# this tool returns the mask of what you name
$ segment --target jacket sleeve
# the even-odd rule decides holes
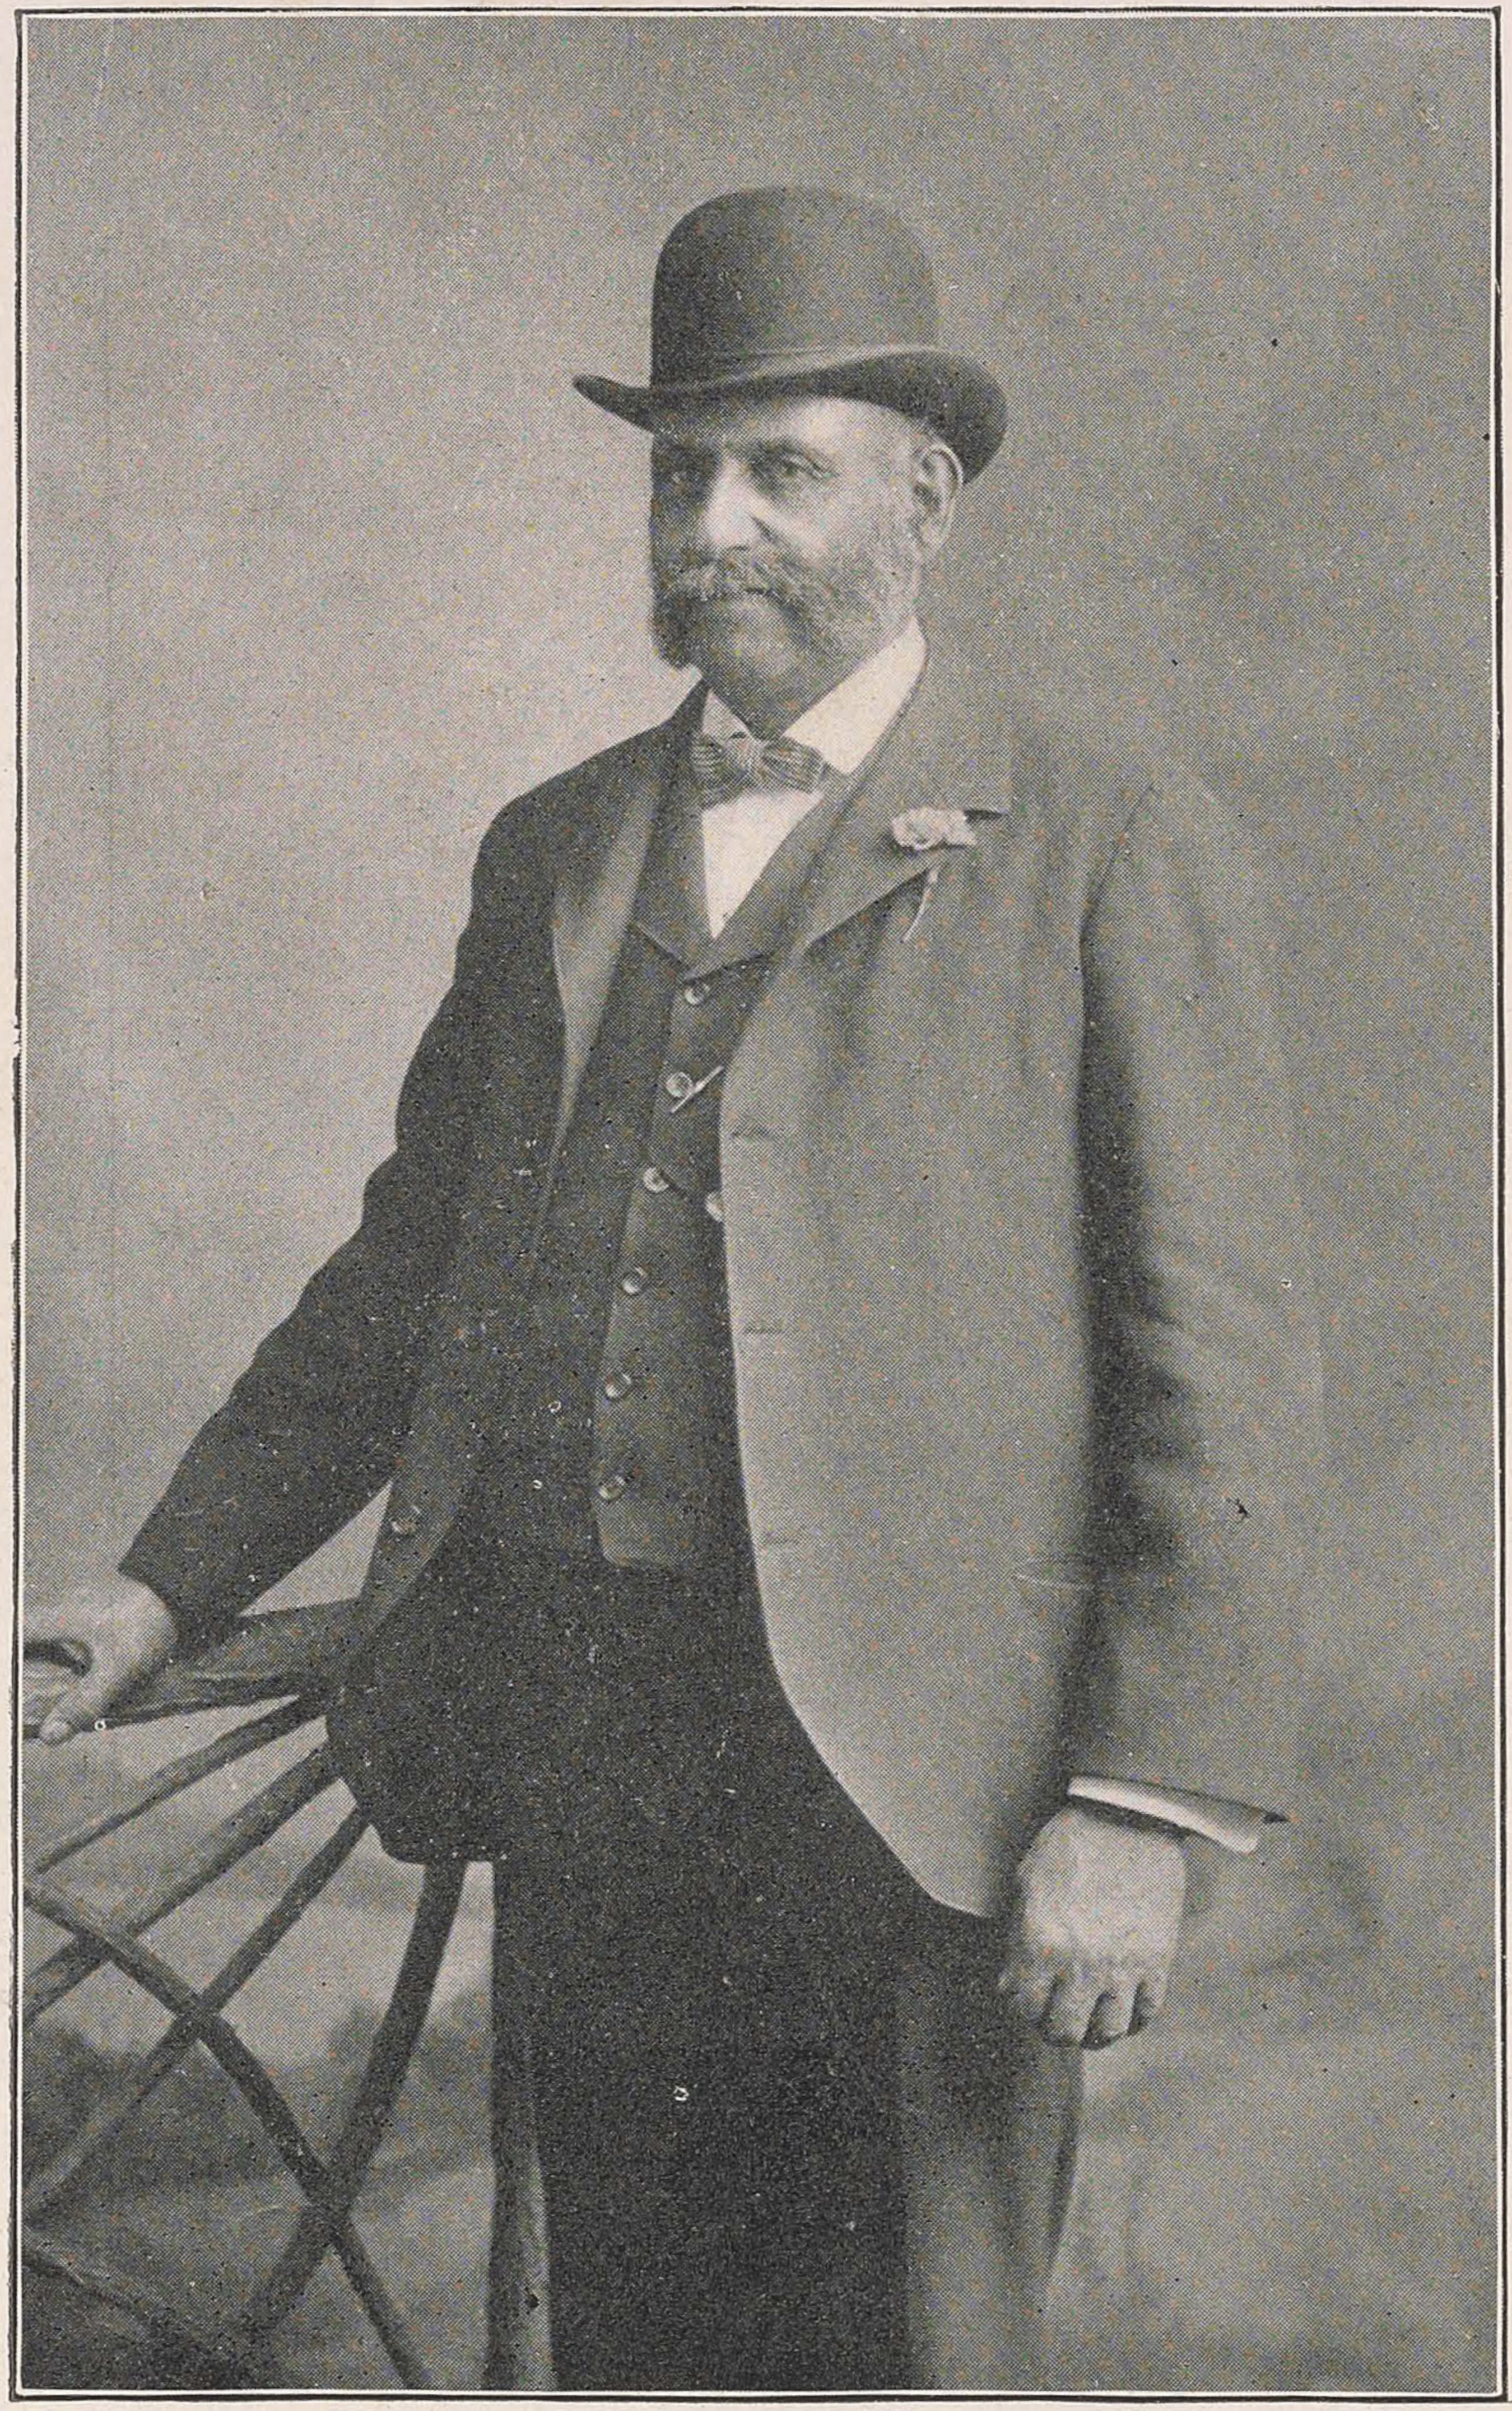
[[[495,835],[484,843],[473,882],[473,909],[457,951],[454,978],[407,1071],[398,1104],[394,1150],[367,1181],[360,1227],[310,1280],[291,1313],[261,1345],[223,1407],[199,1432],[123,1561],[123,1571],[151,1586],[172,1611],[185,1646],[198,1646],[224,1632],[237,1614],[344,1526],[392,1476],[419,1377],[430,1322],[451,1261],[471,1161],[477,1109],[492,1058],[506,1037],[506,968],[519,964],[509,938],[521,906]]]
[[[1305,1660],[1300,1605],[1319,1482],[1318,1371],[1304,1224],[1293,1159],[1285,1077],[1271,1004],[1269,953],[1240,833],[1203,794],[1147,794],[1122,831],[1085,922],[1081,1142],[1097,1383],[1100,1577],[1080,1681],[1069,1707],[1066,1762],[1072,1774],[1146,1781],[1274,1808],[1285,1788],[1289,1732]]]

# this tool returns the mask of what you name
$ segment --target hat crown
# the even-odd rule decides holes
[[[585,373],[573,380],[585,398],[633,424],[653,431],[680,410],[780,393],[825,395],[871,402],[929,426],[955,451],[968,480],[991,460],[1005,432],[1008,404],[997,381],[982,364],[942,345],[936,288],[928,256],[910,229],[890,214],[843,194],[810,187],[773,187],[722,195],[697,207],[671,230],[658,259],[653,297],[651,379],[646,387]]]
[[[654,386],[694,383],[841,351],[937,345],[941,334],[938,303],[931,265],[917,239],[897,218],[842,195],[812,188],[780,187],[724,195],[695,209],[675,226],[663,247],[655,273],[652,315],[652,378]]]

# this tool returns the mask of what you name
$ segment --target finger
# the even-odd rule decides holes
[[[1060,2048],[1077,2048],[1083,2045],[1100,1996],[1101,1986],[1075,1974],[1058,1979],[1041,2029],[1047,2039]]]
[[[1054,1970],[1032,1962],[1017,1960],[1009,1963],[997,1981],[997,1990],[1007,2001],[1012,2009],[1029,2024],[1038,2026],[1047,2012],[1054,1987]]]
[[[1085,2038],[1085,2047],[1091,2049],[1104,2048],[1125,2038],[1132,2029],[1134,2000],[1126,1991],[1105,1991],[1099,1997],[1090,2018]]]
[[[23,1707],[27,1721],[36,1723],[38,1738],[51,1745],[67,1739],[74,1729],[68,1706],[80,1683],[90,1673],[94,1654],[79,1617],[69,1606],[56,1605],[27,1610],[23,1640]]]
[[[69,1739],[79,1724],[75,1702],[89,1672],[88,1656],[72,1670],[55,1658],[29,1660],[26,1667],[27,1698],[30,1714],[38,1718],[37,1738],[51,1746]]]
[[[23,1689],[27,1701],[43,1701],[61,1695],[89,1670],[90,1653],[87,1646],[76,1639],[60,1634],[44,1636],[29,1630],[24,1637],[22,1670]]]
[[[110,1706],[129,1686],[138,1672],[129,1658],[113,1649],[102,1647],[95,1652],[89,1669],[51,1712],[40,1737],[46,1740],[53,1737],[53,1727],[61,1728],[54,1736],[60,1740],[103,1720]]]
[[[62,1703],[76,1679],[56,1665],[35,1665],[28,1661],[23,1673],[22,1706],[22,1730],[40,1738],[66,1738],[66,1719],[60,1724],[59,1714]]]
[[[1130,2033],[1137,2033],[1142,2030],[1158,2012],[1163,2005],[1167,1988],[1167,1979],[1163,1974],[1141,1979],[1138,1986],[1130,2024]]]
[[[94,1711],[86,1705],[82,1710],[80,1705],[81,1684],[75,1681],[48,1708],[38,1729],[37,1737],[46,1746],[54,1746],[66,1742],[87,1722],[93,1722]]]

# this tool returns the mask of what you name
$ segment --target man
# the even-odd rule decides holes
[[[486,1854],[498,1870],[500,1995],[527,2028],[547,2199],[555,2371],[569,2389],[1029,2385],[1075,2132],[1077,2053],[1136,2033],[1160,2006],[1179,1937],[1187,1847],[1250,1848],[1278,1792],[1315,1381],[1273,1034],[1239,843],[1206,798],[1017,717],[992,680],[927,646],[915,608],[964,485],[998,448],[1006,404],[988,372],[942,346],[929,263],[897,221],[833,194],[781,189],[713,199],[673,230],[657,267],[649,386],[579,379],[587,397],[652,433],[653,628],[664,657],[700,675],[672,719],[525,796],[489,831],[451,989],[419,1047],[362,1219],[196,1441],[113,1581],[84,1587],[49,1629],[89,1658],[43,1738],[80,1729],[175,1647],[198,1646],[391,1482],[386,1522],[334,1674],[331,1729],[349,1780],[400,1855]]]

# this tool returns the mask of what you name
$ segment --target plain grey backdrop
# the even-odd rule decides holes
[[[1271,862],[1329,1373],[1334,1469],[1313,1630],[1298,1639],[1308,1741],[1295,1830],[1196,1927],[1165,2029],[1097,2066],[1090,2152],[1058,2316],[1064,2385],[1456,2390],[1494,2385],[1492,850],[1490,314],[1494,26],[1489,15],[44,17],[25,29],[29,1577],[41,1590],[114,1556],[256,1341],[352,1220],[410,1048],[444,987],[477,839],[507,796],[667,710],[682,684],[651,662],[643,594],[644,441],[572,394],[574,370],[639,374],[655,251],[675,218],[715,189],[779,181],[834,183],[892,206],[931,243],[953,336],[1002,376],[1013,411],[1002,458],[969,496],[934,610],[1039,697],[1182,753],[1233,805]],[[355,1538],[296,1585],[323,1593],[354,1578]]]

